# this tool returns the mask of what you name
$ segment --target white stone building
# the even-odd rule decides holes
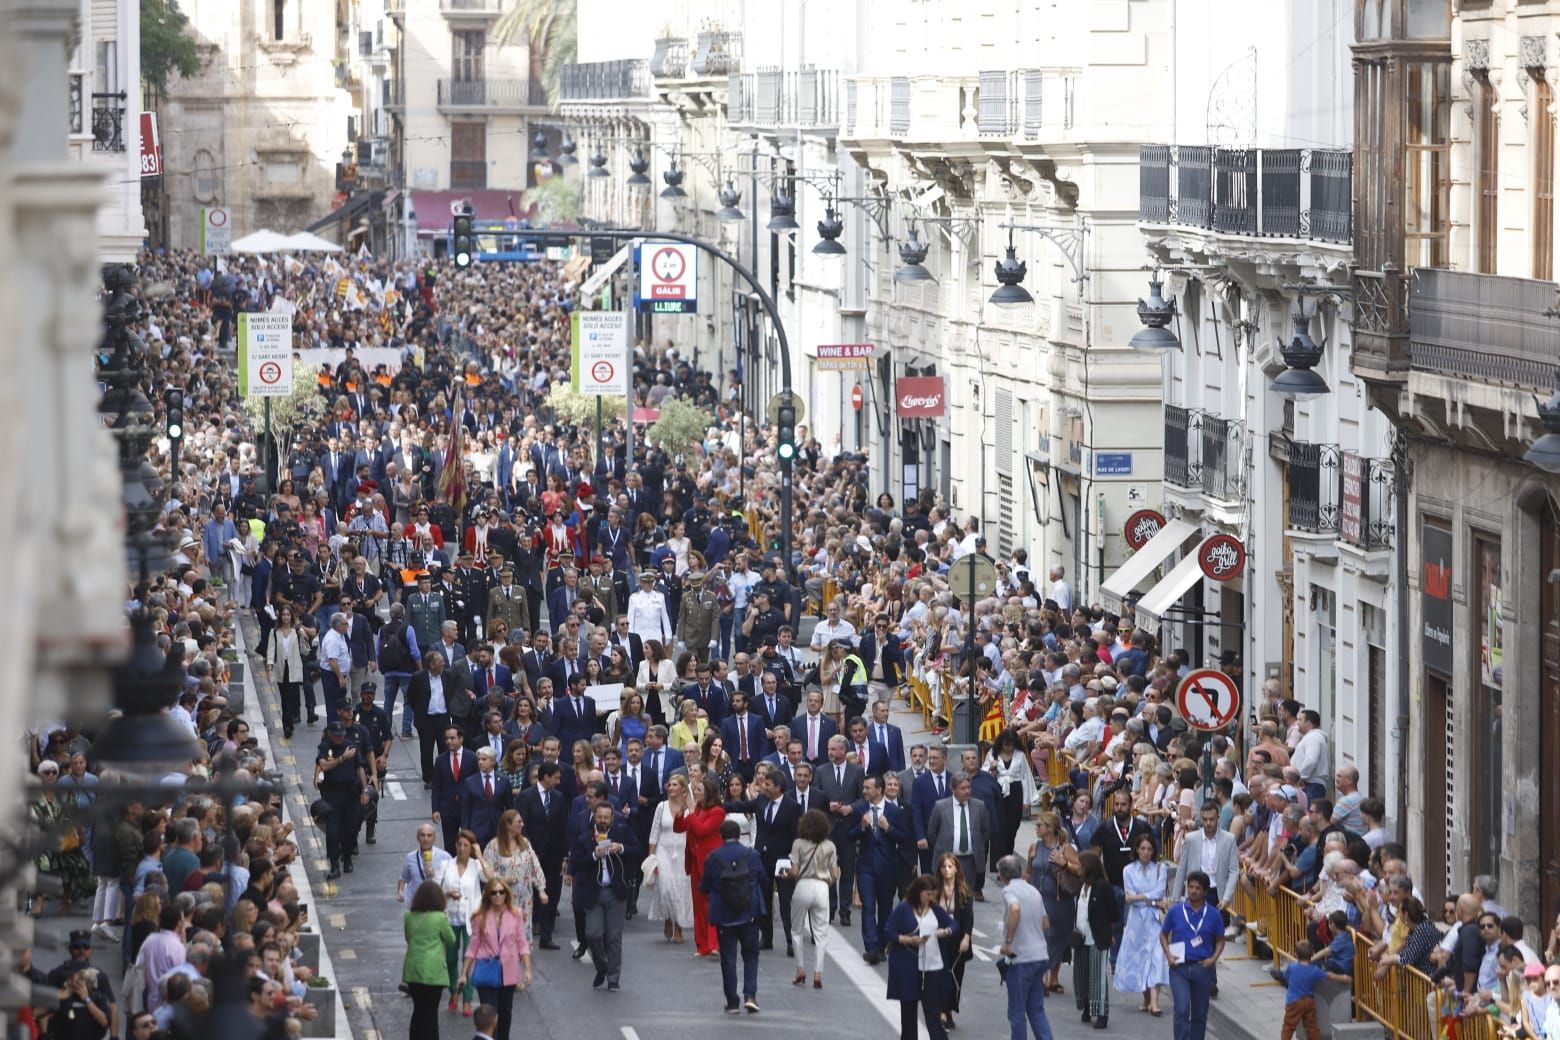
[[[103,204],[98,211],[98,244],[103,261],[132,261],[146,236],[141,199],[141,163],[140,0],[77,0],[72,6],[79,12],[80,36],[71,54],[69,76],[69,144],[72,157],[103,174]]]
[[[204,209],[215,206],[229,210],[234,238],[264,228],[284,232],[301,229],[331,210],[336,194],[336,172],[351,139],[354,104],[347,83],[348,36],[347,0],[185,0],[182,6],[202,64],[198,75],[171,79],[162,112],[168,242],[176,248],[198,248]]]

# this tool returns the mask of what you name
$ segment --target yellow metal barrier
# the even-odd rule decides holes
[[[1063,749],[1058,746],[1049,749],[1047,765],[1047,781],[1050,786],[1057,787],[1064,785],[1069,781],[1069,770]]]

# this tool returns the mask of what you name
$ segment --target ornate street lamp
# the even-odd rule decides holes
[[[830,199],[826,204],[825,217],[817,223],[819,240],[812,249],[813,254],[828,257],[845,255],[847,250],[839,241],[844,229],[843,223],[833,205]]]
[[[1330,393],[1329,385],[1315,369],[1322,359],[1322,349],[1311,336],[1309,330],[1310,315],[1305,311],[1303,297],[1292,315],[1295,325],[1295,333],[1287,345],[1281,346],[1280,352],[1288,367],[1271,381],[1271,389],[1280,396],[1298,400],[1312,398]]]
[[[1179,339],[1166,327],[1176,318],[1176,308],[1174,302],[1165,299],[1162,292],[1163,282],[1156,269],[1149,279],[1150,293],[1147,300],[1139,299],[1137,309],[1139,319],[1144,327],[1132,336],[1128,344],[1131,348],[1148,352],[1160,352],[1180,348]]]
[[[929,249],[928,244],[920,242],[917,228],[912,225],[909,231],[908,240],[899,246],[899,254],[903,265],[894,272],[893,279],[896,283],[910,283],[937,280],[924,265]]]
[[[743,219],[743,214],[740,209],[741,193],[734,185],[729,176],[725,186],[719,191],[718,198],[722,207],[716,211],[715,216],[717,220],[724,222],[738,221]]]
[[[995,263],[994,273],[999,285],[988,300],[993,304],[1004,307],[1012,307],[1034,302],[1032,295],[1021,285],[1027,274],[1027,264],[1017,259],[1011,229],[1005,257]]]

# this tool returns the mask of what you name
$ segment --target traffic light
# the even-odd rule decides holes
[[[466,268],[472,265],[475,253],[472,226],[472,217],[468,214],[454,216],[452,252],[455,264],[459,268]]]
[[[796,458],[795,428],[796,422],[796,409],[793,405],[783,404],[777,410],[777,456],[783,464],[789,464]]]
[[[181,440],[183,433],[183,410],[184,398],[182,390],[170,389],[166,395],[166,434],[169,439],[174,441]]]

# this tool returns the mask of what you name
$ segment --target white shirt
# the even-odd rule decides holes
[[[330,671],[330,662],[335,661],[343,678],[350,674],[352,667],[351,651],[346,635],[332,627],[320,641],[320,653],[322,670]]]
[[[642,640],[656,639],[665,643],[673,633],[674,627],[668,615],[665,597],[659,592],[643,589],[633,593],[629,598],[627,613],[630,631],[640,636]]]
[[[1302,734],[1291,758],[1291,765],[1298,770],[1304,783],[1325,783],[1329,772],[1327,737],[1319,727]]]
[[[442,676],[442,672],[438,675],[433,675],[430,671],[429,676],[430,693],[428,710],[430,714],[442,714],[448,711],[445,699]]]
[[[837,622],[832,622],[825,618],[814,629],[810,645],[813,650],[821,650],[835,640],[845,640],[853,647],[857,641],[857,633],[855,627],[848,621],[842,618]]]
[[[1061,577],[1052,582],[1049,598],[1055,601],[1060,609],[1064,611],[1070,610],[1072,606],[1073,594],[1070,585]]]
[[[1209,837],[1204,830],[1202,834],[1200,865],[1202,872],[1212,878],[1217,878],[1217,854],[1218,844],[1217,840],[1218,832],[1216,831],[1214,837]]]

